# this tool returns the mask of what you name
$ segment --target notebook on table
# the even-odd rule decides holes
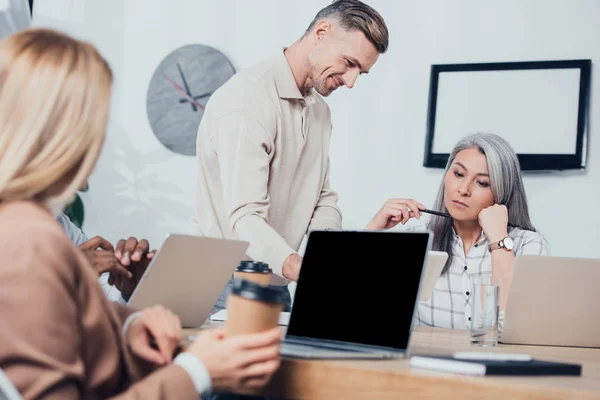
[[[410,368],[424,369],[461,374],[478,376],[493,375],[527,376],[542,375],[566,375],[577,376],[581,375],[581,365],[565,363],[551,362],[532,359],[528,361],[477,360],[470,360],[458,359],[451,356],[413,356],[410,361]]]
[[[409,345],[412,324],[431,236],[429,232],[380,232],[312,231],[309,236],[300,274],[288,328],[281,350],[282,355],[304,358],[354,359],[363,358],[380,359],[406,356]]]

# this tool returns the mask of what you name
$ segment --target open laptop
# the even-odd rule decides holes
[[[384,232],[312,231],[309,236],[296,291],[288,328],[281,350],[281,355],[305,358],[320,358],[343,359],[370,358],[375,359],[401,357],[407,354],[414,312],[416,308],[423,268],[425,264],[431,236],[429,232]]]
[[[448,253],[439,251],[429,251],[428,254],[425,268],[419,293],[419,301],[428,301],[431,297],[435,286],[442,272],[444,266],[448,258]]]
[[[248,242],[175,234],[171,234],[165,241],[163,245],[155,255],[129,300],[128,305],[139,309],[157,304],[163,305],[179,316],[184,327],[198,327],[205,321],[236,267],[242,259],[246,259],[245,252],[248,246]]]
[[[589,259],[523,255],[516,258],[501,338],[502,343],[536,345],[587,347],[600,347],[600,259]]]

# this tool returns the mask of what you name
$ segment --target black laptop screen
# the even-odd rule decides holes
[[[296,293],[287,335],[349,342],[400,349],[407,349],[411,323],[429,237],[429,233],[383,232],[347,232],[327,231],[323,232],[310,232]]]

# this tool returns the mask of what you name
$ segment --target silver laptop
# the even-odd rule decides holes
[[[430,251],[429,250],[421,284],[419,299],[419,301],[427,301],[431,298],[434,288],[437,283],[439,277],[441,276],[443,268],[448,258],[448,253],[439,251]]]
[[[416,308],[422,274],[430,245],[430,232],[383,232],[313,231],[309,235],[288,328],[281,350],[281,355],[304,358],[355,359],[359,358],[382,359],[406,356],[409,346],[413,317]]]
[[[516,258],[501,337],[501,343],[517,344],[583,347],[600,347],[600,259],[591,259],[524,255]]]
[[[175,234],[171,234],[154,257],[128,301],[128,305],[139,309],[157,304],[163,305],[179,316],[184,327],[198,327],[205,321],[236,267],[242,259],[246,259],[245,252],[248,246],[248,242]]]

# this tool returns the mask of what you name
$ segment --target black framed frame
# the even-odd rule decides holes
[[[509,71],[516,70],[575,69],[580,69],[578,105],[576,133],[576,149],[575,154],[518,154],[522,170],[558,170],[581,169],[585,168],[587,147],[587,125],[588,121],[591,71],[591,60],[587,59],[575,60],[485,63],[455,64],[448,64],[432,65],[431,70],[429,100],[427,122],[427,133],[425,145],[424,166],[434,168],[445,168],[449,157],[449,153],[433,153],[433,147],[435,132],[436,115],[440,74],[447,72]]]

